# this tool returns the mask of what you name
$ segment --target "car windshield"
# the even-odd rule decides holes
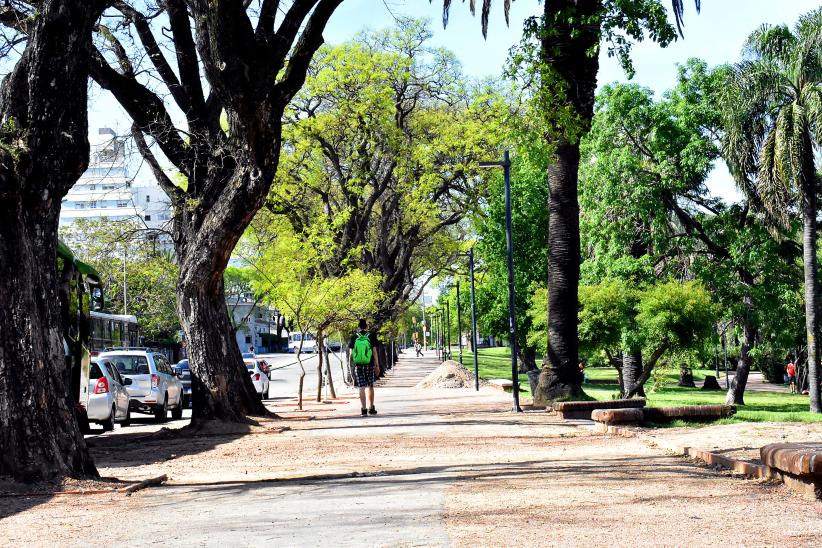
[[[132,355],[114,355],[106,357],[114,363],[119,372],[123,375],[132,375],[149,374],[150,372],[148,362],[146,356]]]
[[[189,368],[189,364],[188,360],[182,360],[176,364],[176,367],[181,370],[188,370]]]
[[[253,358],[255,354],[246,352],[247,353],[242,353],[242,357],[245,358]]]

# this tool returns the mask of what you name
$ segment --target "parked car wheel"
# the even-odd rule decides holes
[[[155,422],[164,422],[167,420],[168,412],[168,399],[166,393],[163,403],[161,407],[155,408],[154,415]]]
[[[177,407],[172,410],[171,415],[173,420],[178,420],[182,419],[183,411],[183,401],[182,396]]]
[[[110,416],[104,421],[101,424],[103,428],[103,431],[113,431],[114,427],[116,412],[116,407],[112,405]]]
[[[127,427],[131,425],[131,415],[130,408],[127,409],[127,410],[125,419],[121,422],[121,427]]]

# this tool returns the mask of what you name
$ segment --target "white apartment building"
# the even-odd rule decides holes
[[[91,155],[89,166],[86,171],[63,199],[60,218],[60,224],[69,224],[78,219],[106,219],[117,221],[133,219],[138,220],[148,228],[166,228],[171,218],[172,212],[168,199],[154,179],[135,179],[129,172],[126,150],[127,139],[116,135],[114,131],[108,128],[100,128],[97,135],[90,135]]]

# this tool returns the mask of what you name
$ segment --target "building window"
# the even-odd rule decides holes
[[[96,208],[97,208],[97,201],[90,201],[89,204],[89,208],[93,209]]]
[[[119,208],[123,208],[128,206],[128,202],[126,201],[117,201],[117,207]]]
[[[85,203],[79,202],[75,203],[76,209],[85,209]]]
[[[251,343],[252,341],[252,337],[250,336],[246,336],[245,338],[245,342],[247,343]]]
[[[150,196],[148,195],[146,195],[145,200],[146,203],[149,203],[150,201]]]
[[[151,221],[151,215],[144,215],[144,220],[147,221]]]

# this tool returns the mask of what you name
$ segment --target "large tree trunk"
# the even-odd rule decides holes
[[[745,314],[743,322],[744,337],[741,348],[740,355],[737,365],[735,374],[726,396],[726,404],[744,405],[744,394],[752,362],[750,351],[755,343],[757,329],[753,312],[753,299],[748,291],[743,298],[743,303],[745,307]],[[747,288],[752,287],[754,281],[753,276],[749,273],[744,271],[740,273],[741,280]]]
[[[60,202],[88,164],[87,83],[92,27],[102,10],[99,2],[86,0],[48,0],[38,5],[37,17],[29,18],[8,13],[4,21],[14,21],[29,38],[20,60],[5,79],[0,92],[0,114],[2,118],[0,157],[0,334],[0,475],[9,475],[19,480],[32,481],[63,476],[92,477],[98,476],[78,427],[64,349],[58,289],[56,244]]]
[[[805,309],[808,359],[808,371],[810,402],[810,411],[816,413],[822,413],[822,401],[820,401],[819,366],[819,344],[817,338],[819,334],[819,288],[817,266],[817,249],[816,245],[817,235],[816,217],[817,213],[816,200],[816,184],[810,184],[810,189],[805,194],[803,217],[803,248],[805,295]],[[811,180],[815,179],[814,171],[808,170]]]
[[[643,368],[642,357],[642,353],[641,349],[636,349],[632,350],[627,350],[623,356],[623,365],[622,369],[623,381],[623,390],[622,394],[624,398],[632,389],[636,388],[635,395],[639,397],[645,397],[644,387],[641,385],[637,386],[642,374]]]
[[[536,349],[529,347],[524,347],[518,344],[517,349],[519,364],[519,371],[522,373],[526,373],[529,371],[534,371],[538,369],[536,362]]]
[[[555,0],[546,2],[541,54],[544,65],[542,87],[546,97],[550,94],[557,103],[543,105],[554,129],[551,139],[555,147],[555,157],[549,169],[550,200],[548,281],[549,285],[549,320],[547,361],[542,370],[534,400],[535,405],[546,405],[552,401],[573,399],[583,394],[578,373],[578,291],[580,260],[579,237],[578,172],[580,157],[580,138],[589,131],[592,118],[598,66],[597,51],[600,39],[601,2],[597,0]],[[569,121],[554,119],[554,113],[568,108],[576,120],[573,127],[562,127]]]
[[[207,238],[202,238],[200,244],[187,248],[188,253],[180,257],[180,273],[177,286],[177,308],[182,327],[187,337],[192,378],[192,425],[197,426],[205,420],[219,420],[233,422],[245,422],[247,415],[266,416],[268,412],[257,395],[242,359],[241,352],[234,335],[226,303],[222,275],[224,269],[213,269],[209,261],[205,260],[219,246]]]

